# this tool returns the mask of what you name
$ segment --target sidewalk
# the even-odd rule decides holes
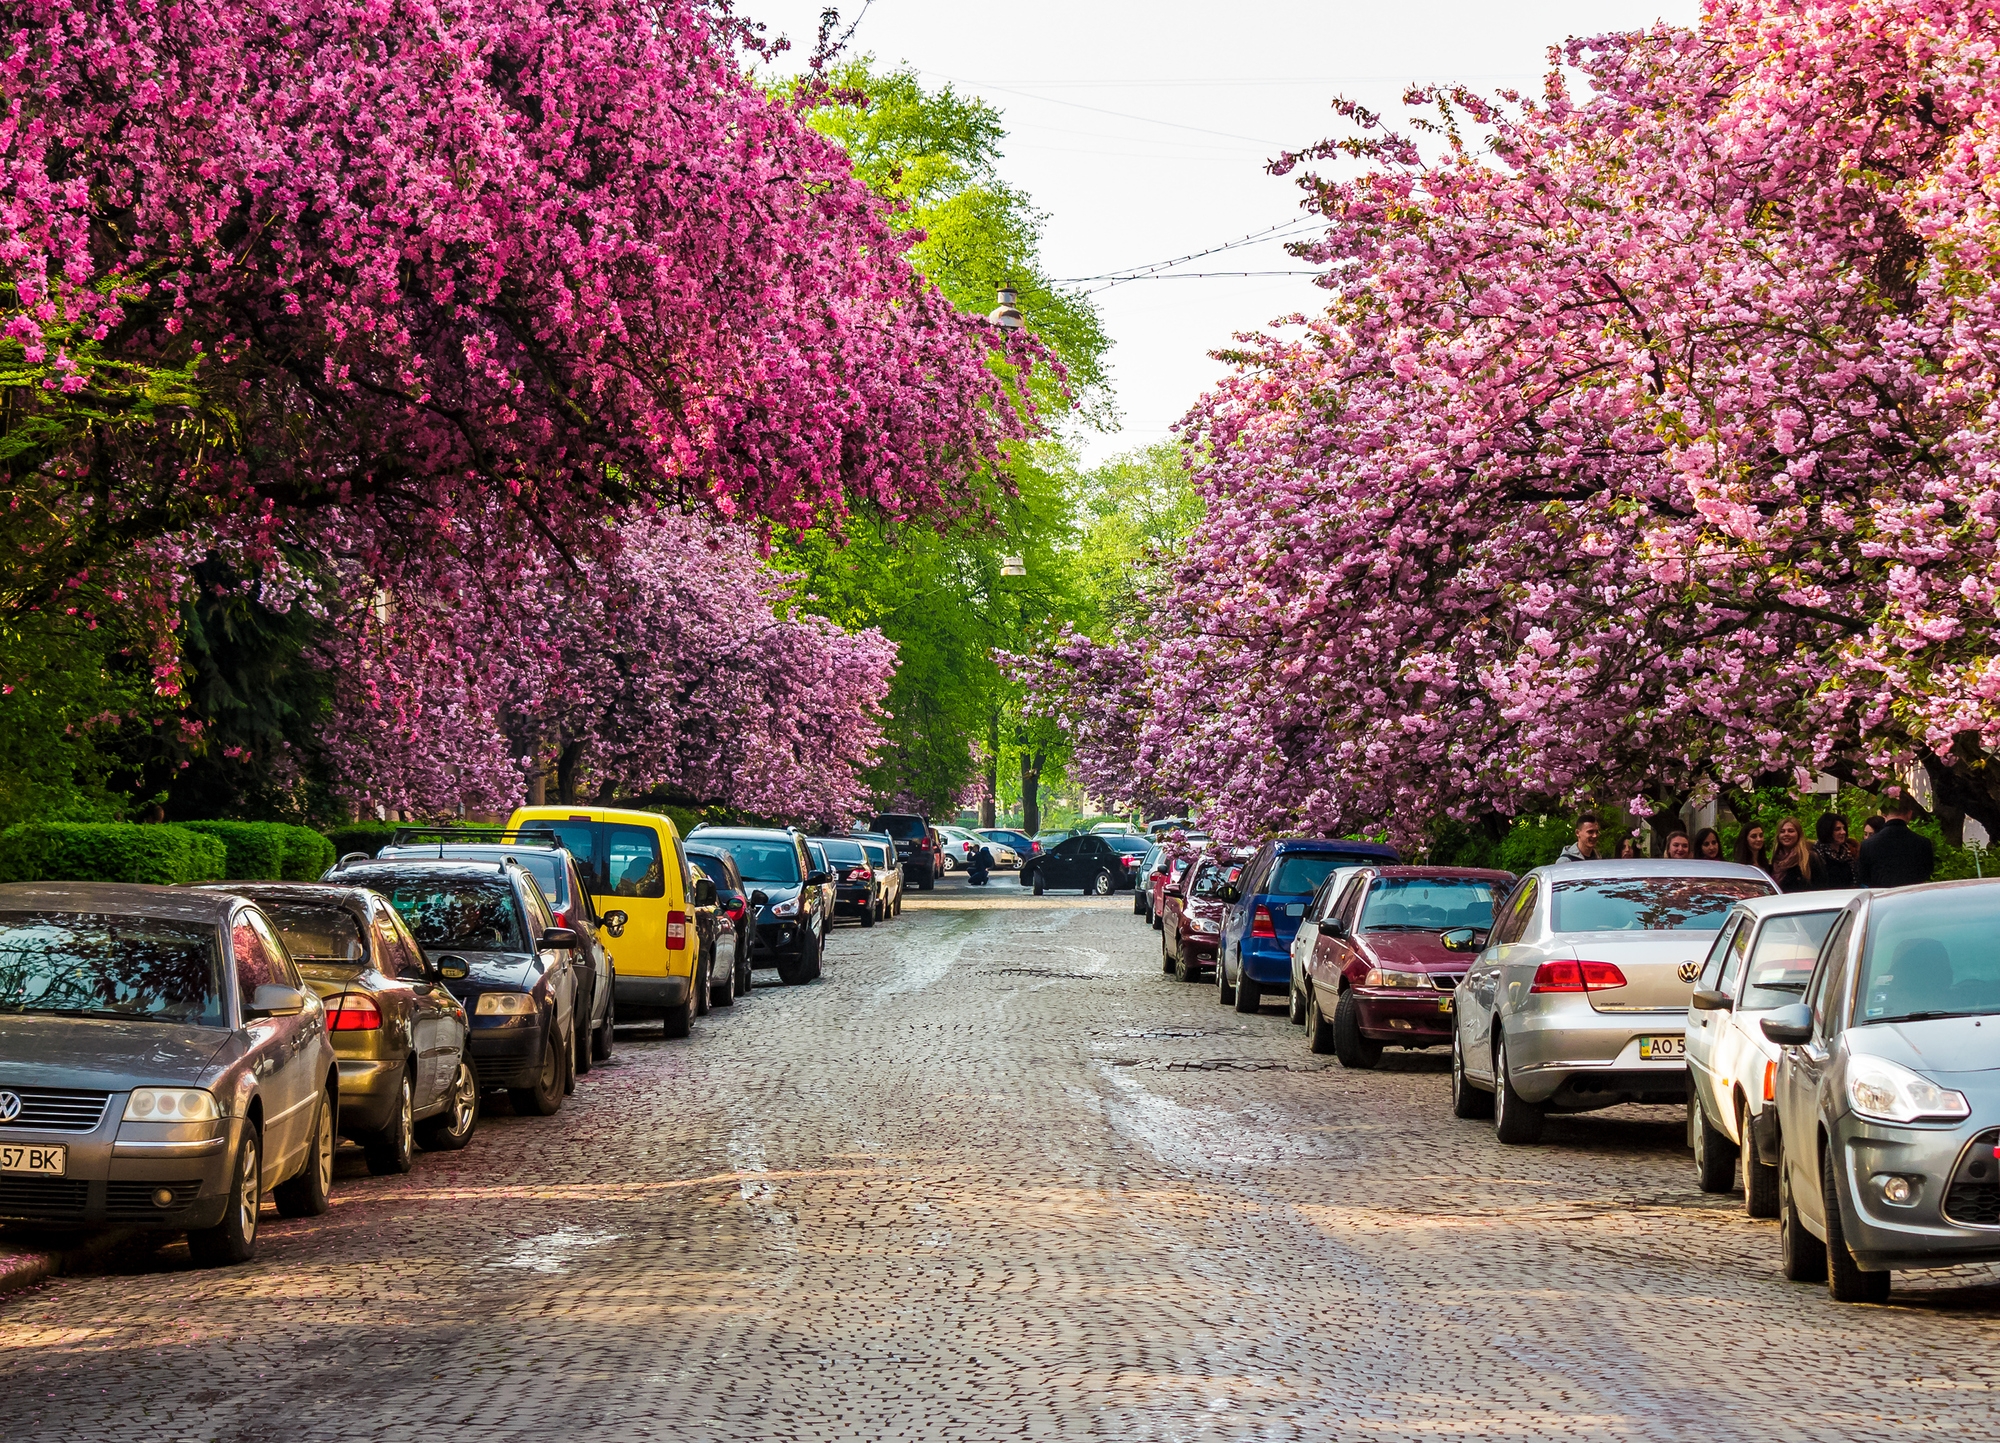
[[[110,1229],[87,1234],[69,1233],[0,1233],[0,1296],[25,1289],[90,1263],[138,1235],[130,1229]]]

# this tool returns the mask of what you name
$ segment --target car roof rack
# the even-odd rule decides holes
[[[550,825],[531,823],[518,828],[416,827],[398,827],[388,845],[394,847],[436,845],[439,850],[438,860],[445,860],[443,853],[445,846],[466,844],[532,847],[550,850],[561,849],[563,843]]]

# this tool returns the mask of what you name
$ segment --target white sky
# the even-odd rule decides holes
[[[1337,132],[1328,101],[1342,93],[1391,115],[1407,82],[1456,80],[1482,88],[1539,89],[1546,47],[1574,35],[1696,20],[1699,0],[1440,0],[1396,5],[1344,0],[1239,0],[1229,5],[1166,0],[1147,5],[1096,0],[1015,0],[1005,7],[920,0],[873,0],[850,48],[917,67],[930,87],[948,80],[1002,109],[1010,132],[1003,172],[1048,214],[1043,258],[1055,277],[1084,277],[1180,256],[1301,218],[1296,184],[1264,173],[1266,159]],[[1208,351],[1285,313],[1317,310],[1319,293],[1305,276],[1156,280],[1114,286],[1096,297],[1114,346],[1110,358],[1121,429],[1080,438],[1092,460],[1162,437],[1221,370]],[[740,0],[740,10],[793,40],[781,69],[802,63],[816,33],[821,0]],[[1283,271],[1301,268],[1276,239],[1187,264],[1183,271]],[[860,12],[861,0],[840,0],[844,24]]]

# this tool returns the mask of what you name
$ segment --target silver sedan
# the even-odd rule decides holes
[[[1769,876],[1749,866],[1692,861],[1606,861],[1554,864],[1531,871],[1516,884],[1488,935],[1465,929],[1446,935],[1446,946],[1481,951],[1454,994],[1452,1098],[1459,1117],[1494,1116],[1498,1138],[1509,1143],[1537,1142],[1547,1112],[1585,1112],[1631,1102],[1685,1107],[1687,1080],[1684,1033],[1690,993],[1715,933],[1736,902],[1775,891]]]

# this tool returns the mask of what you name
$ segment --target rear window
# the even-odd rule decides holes
[[[650,827],[627,825],[609,825],[604,828],[605,861],[611,893],[619,897],[658,898],[665,896],[664,870],[657,833]]]
[[[1774,893],[1773,885],[1745,878],[1642,876],[1637,877],[1560,880],[1552,884],[1552,927],[1555,932],[1718,930],[1730,908],[1740,900]]]
[[[285,903],[265,902],[260,905],[277,928],[286,946],[296,961],[365,962],[367,954],[359,923],[346,909]]]
[[[912,815],[882,814],[872,818],[871,829],[901,840],[913,840],[925,836],[926,826],[923,818]]]
[[[1749,965],[1749,978],[1742,1004],[1745,1009],[1773,1008],[1801,1001],[1823,941],[1840,913],[1839,908],[1811,913],[1774,916],[1766,920],[1758,936]]]
[[[1460,927],[1491,928],[1494,902],[1493,883],[1473,878],[1378,878],[1368,892],[1361,916],[1360,928],[1365,931],[1442,931]]]
[[[886,869],[889,864],[889,848],[883,843],[861,843],[863,850],[866,854],[871,865],[880,868]]]
[[[45,912],[0,912],[0,1013],[51,1013],[214,1026],[223,1024],[219,932],[214,926],[133,916]]]
[[[516,852],[508,854],[535,879],[543,894],[555,908],[562,909],[568,907],[567,886],[567,868],[560,857],[546,853]]]
[[[1154,849],[1153,844],[1146,839],[1129,835],[1120,835],[1107,838],[1112,848],[1121,854],[1144,855],[1151,853]]]
[[[1268,894],[1309,896],[1332,871],[1343,865],[1353,865],[1352,859],[1329,853],[1291,853],[1281,857],[1269,885],[1265,889]]]
[[[864,864],[868,860],[860,843],[838,840],[824,840],[816,843],[830,860],[852,864]]]
[[[801,879],[796,850],[790,841],[776,839],[703,837],[709,847],[729,853],[746,882],[798,883]]]

